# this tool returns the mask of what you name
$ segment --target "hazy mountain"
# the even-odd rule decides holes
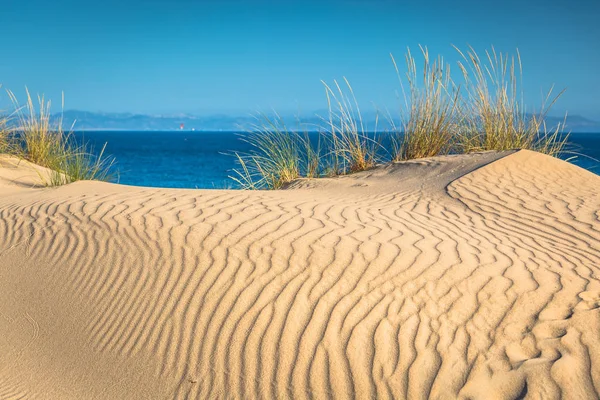
[[[63,127],[69,127],[74,126],[74,130],[177,130],[183,124],[185,130],[212,131],[217,131],[222,130],[226,131],[239,130],[239,126],[252,123],[253,118],[249,116],[245,117],[234,117],[225,115],[197,116],[183,114],[179,115],[151,115],[124,113],[98,113],[72,110],[63,112]],[[61,115],[55,115],[56,119]]]
[[[600,122],[591,120],[581,116],[574,115],[572,116],[568,116],[566,120],[566,131],[581,133],[600,133]],[[564,118],[552,117],[547,117],[546,120],[548,126],[551,127],[564,122]]]
[[[62,114],[64,128],[68,129],[72,126],[77,130],[178,130],[183,123],[184,130],[209,131],[237,131],[250,128],[258,121],[252,115],[238,116],[220,114],[201,116],[187,114],[169,115],[152,115],[125,113],[102,113],[71,110]],[[326,111],[321,113],[300,117],[291,115],[283,117],[288,129],[293,130],[317,130],[318,125],[322,125],[322,119],[317,115],[326,115]],[[591,120],[584,117],[575,115],[567,117],[567,130],[573,132],[600,132],[600,122]],[[379,130],[384,130],[390,125],[385,118],[379,117],[374,113],[365,113],[363,116],[365,128],[372,131],[377,126]],[[547,117],[547,125],[549,129],[563,122],[563,118]],[[54,114],[55,121],[60,118],[61,114]],[[394,121],[395,125],[400,126],[399,121]]]
[[[123,113],[99,113],[83,111],[71,110],[62,113],[63,127],[68,130],[72,125],[74,130],[161,130],[165,131],[172,130],[179,130],[182,125],[184,130],[209,131],[236,131],[250,129],[258,122],[257,118],[251,115],[233,115],[217,114],[205,116],[201,116],[186,114],[164,115],[154,115]],[[303,117],[299,120],[295,115],[282,116],[289,130],[302,130],[306,129],[317,130],[316,126],[322,120],[315,115]],[[61,118],[61,114],[56,114],[52,117],[57,121]]]

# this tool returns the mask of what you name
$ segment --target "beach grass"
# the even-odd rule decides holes
[[[338,175],[363,171],[375,166],[378,160],[378,151],[380,144],[377,135],[377,126],[370,136],[364,123],[358,102],[353,89],[348,80],[344,77],[344,85],[341,85],[335,80],[332,87],[323,81],[328,105],[328,117],[322,118],[323,124],[323,130],[330,142],[329,153],[325,156],[329,159],[328,168],[331,175]]]
[[[422,72],[418,71],[417,64],[410,50],[407,50],[406,58],[408,90],[406,94],[399,68],[393,56],[392,61],[402,89],[405,104],[401,108],[401,120],[402,136],[394,141],[393,160],[398,161],[429,157],[448,153],[452,148],[457,128],[457,117],[459,106],[459,92],[450,75],[450,67],[441,57],[431,60],[427,47],[420,47],[423,58]]]
[[[8,151],[9,145],[9,131],[7,127],[7,118],[3,117],[0,117],[0,153],[5,153]]]
[[[462,116],[459,130],[456,137],[460,152],[468,153],[476,151],[495,150],[529,149],[553,156],[559,155],[565,148],[569,136],[561,134],[565,127],[564,123],[548,129],[545,122],[548,113],[564,91],[554,95],[552,87],[547,93],[538,111],[528,112],[523,98],[522,81],[522,64],[519,51],[513,56],[497,52],[493,48],[481,57],[471,46],[464,52],[455,47],[462,59],[458,64],[464,78],[464,84],[461,110]]]
[[[455,47],[461,57],[458,65],[464,82],[458,85],[451,73],[449,64],[441,57],[433,58],[426,47],[419,47],[424,61],[418,63],[409,48],[406,55],[406,91],[403,82],[403,75],[393,56],[392,60],[402,91],[403,103],[400,107],[400,126],[396,125],[392,116],[388,113],[389,129],[392,133],[390,149],[384,149],[376,121],[374,129],[366,127],[354,90],[347,79],[329,85],[323,81],[329,113],[320,119],[318,144],[312,143],[309,138],[287,128],[279,116],[273,119],[262,116],[261,123],[254,126],[250,135],[244,138],[254,149],[248,153],[235,155],[239,165],[233,179],[245,189],[278,189],[298,178],[312,178],[340,175],[368,170],[383,161],[398,161],[430,157],[451,153],[458,154],[482,151],[499,151],[526,149],[554,156],[566,152],[568,141],[564,122],[554,127],[546,127],[546,116],[563,92],[554,95],[551,88],[543,100],[540,110],[531,113],[526,109],[522,91],[522,66],[519,52],[514,56],[498,53],[493,48],[481,58],[471,46],[466,53]]]
[[[51,112],[51,102],[39,95],[36,102],[26,89],[26,103],[21,106],[13,92],[8,91],[9,96],[15,107],[15,118],[17,122],[14,127],[7,131],[7,136],[12,139],[13,145],[4,149],[11,154],[51,170],[49,176],[39,176],[42,183],[47,186],[57,186],[81,180],[101,180],[106,181],[112,178],[112,168],[115,162],[114,158],[105,155],[105,145],[99,155],[94,155],[87,143],[77,143],[72,131],[66,132],[63,128],[62,117],[57,121],[53,120]]]
[[[31,162],[47,168],[53,169],[57,167],[59,163],[59,159],[62,155],[62,127],[58,128],[53,128],[51,124],[51,102],[47,101],[44,97],[38,97],[36,106],[31,95],[28,90],[26,92],[27,100],[25,105],[20,106],[14,92],[7,91],[15,107],[15,115],[17,122],[14,135],[19,146],[14,149],[17,155],[22,157]]]
[[[244,154],[234,153],[240,167],[233,170],[234,174],[232,178],[244,189],[260,189],[264,188],[277,189],[294,180],[301,177],[302,151],[307,145],[300,133],[288,129],[284,120],[277,115],[272,117],[266,114],[259,114],[257,118],[257,123],[253,124],[247,135],[242,138],[254,149]]]
[[[332,87],[323,81],[328,105],[328,114],[319,118],[321,122],[316,128],[318,132],[316,141],[311,139],[308,132],[301,133],[287,128],[284,120],[278,115],[271,116],[259,113],[256,123],[252,125],[242,139],[252,147],[251,151],[243,153],[234,153],[238,167],[234,169],[232,179],[245,189],[278,189],[299,178],[314,178],[339,175],[366,170],[376,165],[380,144],[375,137],[368,135],[364,125],[359,106],[350,83],[345,78],[343,87],[335,80]]]
[[[51,169],[51,175],[43,182],[48,186],[58,186],[82,180],[110,181],[114,176],[112,168],[115,163],[115,158],[105,156],[106,143],[96,156],[88,144],[77,144],[71,135],[67,135],[63,142],[62,157],[58,160],[58,167]]]

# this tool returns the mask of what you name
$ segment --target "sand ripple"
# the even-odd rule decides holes
[[[148,189],[89,182],[78,183],[57,189],[20,189],[3,196],[0,185],[0,398],[355,398],[438,399],[597,398],[600,393],[600,177],[563,162],[525,150],[503,157],[492,154],[437,158],[387,167],[343,178],[299,182],[286,191],[256,192]]]

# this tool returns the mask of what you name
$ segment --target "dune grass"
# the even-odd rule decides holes
[[[9,131],[7,127],[7,119],[4,117],[0,117],[0,153],[5,153],[8,151],[9,145]]]
[[[236,154],[239,165],[234,178],[243,188],[258,189],[277,189],[298,178],[332,176],[367,170],[382,161],[397,161],[428,157],[451,153],[469,153],[477,151],[527,149],[554,156],[565,152],[569,135],[563,135],[565,123],[548,129],[545,122],[549,111],[562,94],[553,95],[552,89],[548,92],[538,112],[527,112],[521,88],[522,76],[521,58],[517,50],[516,57],[496,52],[493,48],[482,59],[471,46],[466,53],[455,47],[462,59],[457,63],[465,82],[458,86],[450,73],[450,66],[441,57],[431,58],[427,47],[420,47],[424,62],[421,69],[409,49],[406,55],[406,77],[408,84],[406,94],[400,69],[392,55],[392,60],[402,89],[404,105],[400,107],[400,127],[396,126],[393,116],[389,116],[390,130],[397,134],[392,139],[391,149],[383,149],[377,127],[370,131],[365,126],[354,90],[346,78],[341,86],[336,80],[331,86],[324,82],[329,116],[321,118],[319,142],[317,146],[306,137],[288,130],[279,116],[275,121],[265,118],[245,140],[252,145],[253,151],[247,154]]]
[[[328,105],[328,116],[320,117],[321,123],[315,127],[318,132],[316,141],[311,139],[308,132],[301,133],[288,129],[282,118],[276,114],[273,118],[261,113],[257,118],[258,122],[248,129],[248,134],[241,139],[251,145],[252,150],[244,154],[234,153],[238,166],[231,177],[235,181],[244,189],[278,189],[299,178],[314,178],[339,175],[362,171],[373,167],[377,162],[377,151],[380,145],[376,138],[368,135],[364,125],[359,106],[350,83],[344,78],[345,87],[334,81],[333,88],[323,81]]]
[[[112,168],[115,162],[115,158],[105,156],[106,143],[104,145],[98,155],[95,155],[88,144],[77,144],[71,135],[67,135],[63,142],[62,157],[58,159],[57,168],[51,168],[51,172],[49,177],[43,182],[48,186],[58,186],[82,180],[110,181],[113,177]]]
[[[277,115],[271,117],[265,114],[260,114],[257,118],[257,123],[252,126],[247,136],[241,138],[254,148],[249,152],[244,154],[234,153],[240,168],[232,170],[235,175],[231,177],[242,187],[248,189],[260,189],[264,188],[277,189],[302,176],[302,170],[307,174],[315,174],[314,170],[318,168],[318,156],[312,149],[307,137],[302,137],[300,133],[288,129],[284,121]],[[302,154],[306,154],[305,159]]]
[[[49,176],[39,176],[42,183],[47,186],[57,186],[81,180],[110,180],[112,176],[112,168],[115,162],[114,158],[105,156],[105,145],[97,157],[91,152],[87,143],[81,144],[77,143],[72,132],[64,132],[62,119],[53,122],[51,112],[51,102],[46,100],[42,95],[37,97],[37,106],[28,90],[26,91],[27,99],[25,105],[21,106],[13,92],[8,92],[9,96],[16,108],[15,117],[17,123],[13,129],[6,134],[14,140],[14,145],[7,149],[10,154],[20,157],[50,170]]]
[[[465,52],[455,47],[462,59],[458,63],[465,81],[462,111],[463,113],[457,140],[461,152],[468,152],[487,150],[497,150],[528,149],[555,156],[564,151],[569,135],[561,136],[561,132],[564,128],[564,123],[548,130],[545,123],[547,114],[564,91],[553,96],[553,88],[549,90],[543,101],[539,111],[528,113],[523,99],[522,84],[522,64],[519,52],[514,56],[496,52],[494,48],[486,52],[483,58],[471,47]]]
[[[19,106],[19,103],[14,93],[9,91],[8,93],[16,109],[15,115],[18,122],[15,135],[20,146],[14,150],[21,156],[31,162],[50,169],[56,169],[60,163],[59,159],[63,156],[63,136],[62,127],[53,127],[51,124],[51,113],[50,115],[51,102],[46,101],[44,97],[38,97],[38,107],[37,109],[29,91],[26,91],[27,97],[27,103],[23,106]]]
[[[395,141],[393,159],[397,161],[429,157],[448,153],[452,148],[457,126],[457,118],[459,103],[459,90],[455,86],[451,78],[449,65],[440,57],[434,60],[430,59],[429,50],[425,47],[420,47],[423,58],[422,76],[418,71],[416,62],[409,48],[406,55],[408,94],[405,93],[399,68],[393,56],[391,56],[402,90],[404,98],[404,108],[401,112],[402,134],[401,138]]]
[[[323,82],[325,89],[328,107],[328,118],[322,118],[323,128],[330,143],[328,156],[330,174],[335,175],[364,171],[375,166],[378,160],[378,150],[380,146],[377,135],[377,126],[370,137],[363,121],[362,115],[353,89],[348,80],[344,78],[345,86],[341,86],[338,82],[334,80],[333,89],[327,83]]]
[[[5,114],[4,110],[0,110],[0,154],[8,152],[10,147],[10,131],[8,125],[9,117]]]

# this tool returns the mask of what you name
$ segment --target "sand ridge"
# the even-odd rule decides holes
[[[19,188],[0,180],[0,398],[484,398],[597,398],[600,392],[600,177],[559,160],[528,151],[440,157],[393,165],[342,178],[296,182],[288,190],[264,192],[153,189],[83,181],[55,189]],[[9,174],[0,165],[0,178]]]

